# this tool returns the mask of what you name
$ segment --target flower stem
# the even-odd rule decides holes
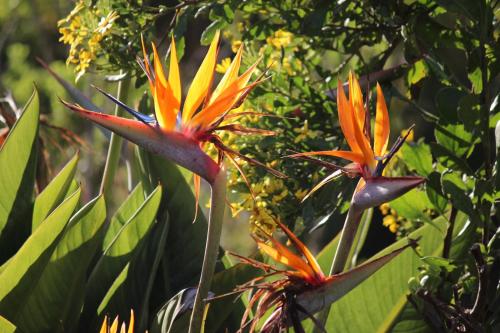
[[[341,273],[344,269],[352,247],[354,239],[356,235],[359,224],[364,211],[359,209],[351,203],[351,206],[346,217],[345,223],[342,232],[337,250],[333,261],[330,270],[330,275]]]
[[[108,151],[101,183],[99,192],[107,199],[109,198],[109,191],[113,183],[114,178],[118,164],[120,156],[120,152],[123,142],[123,138],[119,136],[112,132],[111,135]],[[117,97],[121,101],[126,95],[130,83],[130,79],[126,76],[124,79],[118,82]],[[116,105],[114,114],[118,116],[122,116],[120,107]]]
[[[215,269],[219,248],[225,208],[226,184],[226,173],[224,167],[222,167],[211,185],[211,204],[209,216],[207,238],[201,274],[197,292],[195,299],[190,321],[189,333],[200,333],[202,330],[204,307],[205,308],[204,300],[207,296],[210,288]]]
[[[329,275],[340,273],[344,270],[352,248],[354,239],[356,235],[362,215],[363,215],[364,210],[359,208],[351,202],[351,203],[342,231],[338,246],[330,270]],[[332,305],[328,305],[316,316],[317,320],[321,325],[325,325]],[[321,333],[321,328],[315,326],[312,333]]]

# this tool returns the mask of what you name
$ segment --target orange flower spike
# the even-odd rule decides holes
[[[177,114],[179,108],[180,102],[177,101],[172,90],[172,89],[166,79],[160,59],[156,47],[152,43],[154,55],[154,65],[155,77],[154,88],[155,88],[153,96],[154,96],[155,114],[157,118],[160,128],[164,130],[171,131],[175,126]]]
[[[177,110],[177,113],[180,109],[181,102],[182,96],[182,90],[178,60],[177,56],[177,52],[174,37],[173,39],[173,35],[171,39],[170,60],[168,82],[170,85],[176,102],[175,106]]]
[[[374,130],[374,152],[376,156],[381,156],[385,155],[387,149],[390,131],[390,123],[388,111],[383,93],[381,87],[377,82],[377,95],[376,116]]]
[[[218,30],[210,46],[207,54],[196,74],[192,82],[187,94],[183,109],[182,118],[183,123],[188,123],[196,111],[208,94],[212,81],[217,58],[219,39],[220,32]]]
[[[300,241],[296,235],[283,224],[278,221],[277,222],[280,227],[294,244],[298,251],[303,254],[307,261],[309,265],[320,279],[324,279],[325,276],[316,260],[314,256],[306,246]]]
[[[287,249],[282,245],[272,238],[270,238],[273,246],[267,244],[259,241],[257,243],[259,248],[275,261],[283,264],[287,266],[296,270],[297,271],[287,271],[288,274],[294,275],[300,277],[304,279],[309,279],[314,277],[314,273],[304,260]]]
[[[134,329],[135,321],[134,312],[132,309],[130,315],[129,325],[127,333],[134,333]]]
[[[348,101],[345,95],[343,86],[340,80],[338,80],[337,91],[337,105],[338,111],[339,121],[342,131],[349,146],[354,153],[362,154],[362,151],[356,138],[354,134],[354,125],[352,120],[350,103]]]
[[[351,70],[349,73],[349,103],[353,106],[356,116],[357,122],[362,130],[364,130],[365,116],[365,111],[362,91],[358,81]]]

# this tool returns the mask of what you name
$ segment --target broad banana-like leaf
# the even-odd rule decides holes
[[[101,317],[105,314],[109,314],[118,315],[122,318],[127,315],[128,309],[133,309],[137,315],[136,326],[139,332],[145,331],[149,325],[149,310],[150,306],[149,302],[151,293],[154,289],[155,293],[159,292],[159,287],[153,288],[154,283],[156,279],[158,268],[165,249],[169,223],[167,214],[167,218],[159,218],[148,235],[146,239],[134,253],[133,257],[114,281],[98,308],[98,312]]]
[[[9,321],[5,318],[1,316],[0,317],[0,332],[9,333],[15,333],[20,331]]]
[[[33,199],[33,193],[35,178],[37,154],[37,145],[39,117],[39,103],[38,94],[36,89],[26,105],[21,115],[12,128],[0,151],[0,263],[4,262],[13,255],[29,235],[31,227],[30,223]]]
[[[145,195],[144,197],[143,187],[141,183],[139,183],[120,206],[116,211],[111,219],[110,223],[103,242],[102,249],[103,253],[109,246],[114,239],[119,233],[122,228],[130,219],[132,217],[145,201]]]
[[[62,202],[70,189],[73,178],[75,174],[78,161],[78,154],[76,154],[38,196],[35,200],[33,212],[32,225],[32,231],[34,231],[39,225],[50,213],[56,206]]]
[[[27,332],[44,331],[49,332],[62,331],[70,331],[79,316],[84,296],[82,287],[87,279],[87,270],[102,239],[106,214],[104,199],[101,195],[87,204],[72,217],[63,235],[45,268],[26,301],[16,314],[15,321],[21,330]]]
[[[80,190],[78,190],[66,200],[51,214],[45,220],[26,241],[9,262],[0,275],[0,314],[11,320],[15,317],[27,301],[32,291],[35,287],[50,259],[54,250],[58,243],[69,220],[79,201],[80,194]]]
[[[87,330],[87,324],[95,322],[98,315],[97,309],[102,302],[109,289],[120,274],[133,257],[135,252],[146,239],[153,226],[161,198],[161,187],[157,187],[157,189],[147,198],[122,227],[109,244],[93,269],[88,281],[86,288],[86,297],[82,315],[81,326],[82,330]]]

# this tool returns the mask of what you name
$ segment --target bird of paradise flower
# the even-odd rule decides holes
[[[330,275],[326,275],[322,270],[311,251],[281,222],[276,221],[277,225],[287,236],[293,248],[288,248],[273,237],[264,233],[266,239],[255,239],[260,250],[276,262],[284,265],[287,269],[283,269],[232,253],[242,262],[262,270],[266,273],[257,277],[236,288],[234,293],[241,293],[247,291],[253,292],[241,321],[239,333],[248,327],[250,333],[256,332],[260,323],[269,310],[273,309],[270,314],[260,328],[260,332],[267,333],[282,332],[292,325],[296,332],[304,332],[301,323],[302,318],[310,318],[324,332],[326,332],[319,321],[314,318],[313,314],[327,306],[347,293],[408,247],[416,244],[413,240],[406,246],[343,273]],[[249,319],[253,310],[253,317]]]
[[[390,120],[387,107],[381,86],[378,83],[376,89],[377,93],[376,114],[374,123],[373,140],[372,137],[370,113],[365,108],[362,91],[357,79],[351,71],[349,75],[349,99],[346,97],[342,83],[338,80],[337,97],[337,104],[340,127],[350,150],[340,150],[318,151],[298,153],[288,156],[292,158],[304,158],[312,160],[326,167],[335,171],[320,182],[305,196],[303,201],[324,185],[342,174],[352,177],[360,176],[361,177],[354,194],[359,193],[358,203],[368,207],[376,205],[375,201],[389,201],[402,194],[408,190],[421,183],[424,179],[420,177],[383,177],[383,171],[395,153],[399,150],[411,131],[412,127],[406,133],[405,137],[399,137],[389,151],[388,148],[390,129]],[[309,157],[318,155],[342,158],[351,162],[343,166]],[[384,186],[388,191],[389,196],[374,196],[366,191],[361,191],[366,187],[370,189],[379,189]],[[368,201],[367,193],[373,202],[360,202],[363,196]]]
[[[194,172],[194,188],[197,199],[200,188],[200,177],[206,178],[211,183],[219,167],[207,160],[206,156],[201,156],[199,151],[192,149],[191,157],[178,152],[187,146],[203,148],[208,144],[213,144],[219,153],[217,165],[226,157],[247,180],[235,158],[236,157],[264,168],[282,179],[285,175],[252,158],[239,153],[225,145],[217,134],[216,131],[229,131],[242,134],[274,135],[272,131],[244,127],[235,122],[235,118],[248,114],[259,115],[263,114],[243,111],[230,113],[241,105],[252,89],[263,80],[263,74],[254,82],[248,83],[256,70],[259,60],[250,66],[243,74],[239,75],[243,51],[243,45],[239,48],[228,69],[214,90],[211,90],[217,58],[220,32],[217,32],[202,63],[197,72],[183,101],[179,65],[176,53],[175,41],[172,37],[168,77],[166,76],[156,46],[152,43],[153,55],[153,64],[151,64],[143,42],[143,59],[137,60],[147,76],[154,103],[154,117],[143,114],[126,105],[111,95],[97,88],[102,93],[136,118],[136,120],[101,114],[63,101],[66,106],[80,115],[154,151],[161,151],[175,161]],[[159,139],[182,146],[165,151],[165,145],[160,146]]]

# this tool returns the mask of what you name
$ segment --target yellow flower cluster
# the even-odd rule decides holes
[[[390,207],[388,203],[383,203],[379,208],[382,214],[383,216],[384,214],[383,221],[383,225],[389,228],[389,229],[392,233],[396,233],[400,227],[401,217],[398,217],[398,215],[396,211]]]
[[[280,29],[275,32],[273,36],[269,36],[266,40],[267,43],[278,49],[283,48],[281,47],[286,47],[291,44],[293,36],[293,34],[289,32]]]
[[[117,13],[112,11],[105,16],[99,17],[99,12],[86,7],[83,0],[77,2],[74,9],[70,12],[68,16],[58,21],[58,25],[61,36],[59,40],[65,44],[71,45],[66,63],[75,65],[75,71],[77,74],[77,81],[87,70],[93,61],[95,61],[101,49],[101,43],[104,38],[110,34],[113,23],[119,17]],[[91,16],[85,14],[89,11],[93,12]],[[94,18],[94,20],[88,18],[90,17]]]

